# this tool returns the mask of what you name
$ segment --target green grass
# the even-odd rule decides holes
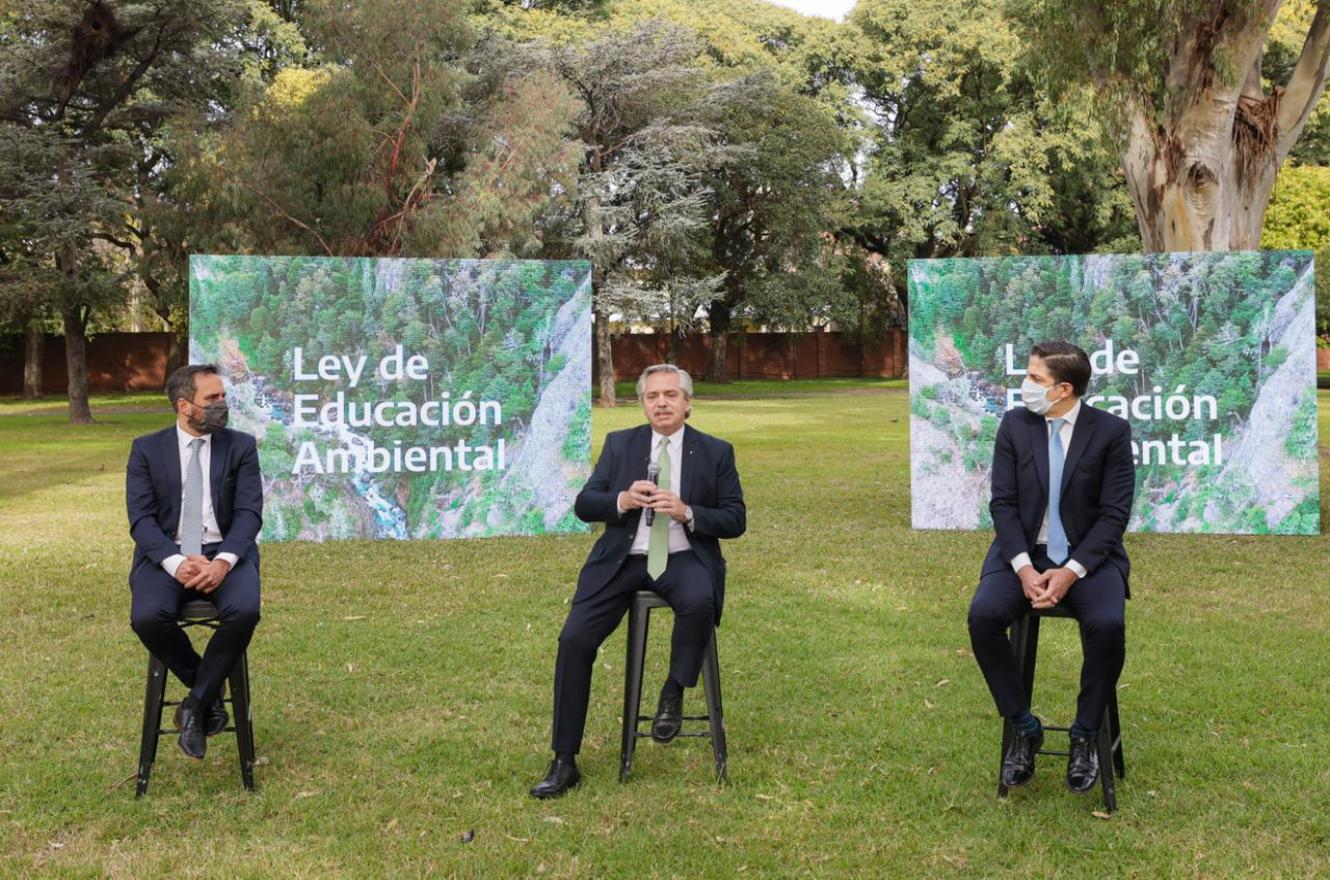
[[[548,804],[524,794],[546,768],[554,644],[589,537],[414,543],[281,544],[263,548],[264,617],[251,650],[260,790],[242,791],[230,736],[214,740],[205,765],[192,765],[164,740],[147,798],[132,798],[146,655],[129,629],[123,467],[129,439],[168,422],[163,404],[138,399],[96,402],[97,425],[71,429],[61,411],[0,404],[0,606],[6,650],[0,673],[0,876],[100,877],[861,877],[1311,877],[1330,873],[1330,739],[1327,721],[1330,538],[1131,535],[1135,596],[1128,608],[1128,658],[1120,689],[1128,778],[1119,785],[1119,811],[1107,820],[1092,816],[1100,801],[1066,792],[1056,760],[1046,758],[1034,783],[1001,802],[994,794],[1000,727],[968,648],[964,617],[988,534],[910,530],[906,392],[892,386],[859,393],[709,402],[700,391],[694,423],[735,443],[750,510],[748,535],[728,545],[730,588],[720,647],[731,755],[729,786],[714,784],[705,740],[641,745],[629,785],[616,782],[623,632],[608,641],[595,679],[580,791]],[[1079,649],[1073,626],[1045,625],[1035,709],[1051,722],[1072,714]],[[594,412],[595,439],[639,420],[633,407]],[[667,628],[658,623],[650,646],[648,692],[663,674]],[[1330,441],[1330,394],[1321,392],[1320,437]],[[1322,468],[1323,523],[1330,474]]]

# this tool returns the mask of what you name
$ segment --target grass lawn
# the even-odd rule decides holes
[[[589,536],[426,543],[275,544],[263,548],[264,617],[251,649],[259,791],[242,791],[231,736],[214,739],[204,766],[191,764],[164,739],[147,798],[132,797],[146,656],[129,628],[123,466],[131,437],[169,423],[159,395],[95,400],[96,425],[71,429],[61,406],[0,402],[0,596],[6,659],[0,670],[0,876],[139,877],[928,877],[1310,877],[1330,874],[1330,649],[1330,537],[1129,536],[1135,598],[1128,605],[1128,663],[1119,689],[1128,773],[1112,818],[1095,818],[1099,797],[1067,793],[1057,759],[1044,759],[1035,782],[1001,802],[995,795],[1000,726],[968,647],[964,616],[989,535],[910,530],[906,397],[899,383],[850,383],[850,392],[708,401],[700,388],[694,424],[735,442],[749,505],[749,535],[727,545],[731,585],[719,644],[730,745],[730,785],[715,785],[706,740],[641,745],[629,785],[616,781],[624,641],[621,630],[606,644],[594,684],[580,791],[549,804],[525,796],[546,768],[555,641]],[[1071,717],[1080,649],[1073,626],[1057,620],[1044,626],[1035,710],[1055,724]],[[648,704],[663,674],[668,629],[658,622],[649,652]],[[639,421],[634,407],[594,412],[595,435]],[[1321,392],[1322,465],[1330,465],[1330,393]],[[1330,467],[1322,466],[1322,523],[1330,495]]]

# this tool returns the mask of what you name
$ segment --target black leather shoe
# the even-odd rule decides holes
[[[204,725],[207,737],[212,737],[224,731],[229,723],[229,716],[221,698],[218,698],[207,711]]]
[[[1042,725],[1036,733],[1028,735],[1014,732],[1004,756],[1001,775],[1003,785],[1010,787],[1017,787],[1025,784],[1033,778],[1035,770],[1035,755],[1043,745],[1044,735]]]
[[[1066,781],[1068,788],[1078,794],[1087,792],[1092,789],[1098,780],[1099,770],[1099,759],[1097,748],[1096,737],[1071,736]]]
[[[680,690],[666,686],[662,691],[659,699],[657,711],[654,718],[651,731],[651,736],[654,741],[662,744],[671,742],[680,732],[682,725],[682,706],[683,696]]]
[[[206,752],[206,736],[204,731],[202,713],[193,699],[187,699],[177,706],[174,720],[179,731],[178,744],[180,749],[188,758],[202,761]]]
[[[533,798],[546,799],[559,797],[580,784],[581,775],[573,759],[565,760],[556,757],[552,762],[545,777],[528,792]]]

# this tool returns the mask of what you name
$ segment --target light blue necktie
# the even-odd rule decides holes
[[[181,523],[180,546],[183,555],[200,555],[202,550],[203,508],[203,476],[199,453],[204,441],[200,438],[195,438],[189,442],[190,451],[184,488],[183,514]]]
[[[1069,552],[1068,541],[1060,515],[1060,495],[1065,456],[1060,431],[1066,419],[1057,418],[1050,420],[1051,429],[1049,439],[1049,473],[1048,534],[1047,551],[1049,559],[1059,565],[1067,559]]]

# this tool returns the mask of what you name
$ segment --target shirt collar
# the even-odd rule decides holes
[[[1065,421],[1074,428],[1082,406],[1082,401],[1078,399],[1073,408],[1063,415],[1059,417]],[[1045,416],[1046,420],[1051,422],[1054,417]]]
[[[210,447],[211,434],[204,434],[200,437],[196,437],[183,430],[177,422],[176,427],[178,445],[182,452],[188,451],[190,442],[195,439],[201,439],[205,442],[201,448]]]
[[[652,447],[653,449],[658,447],[662,439],[668,439],[668,445],[672,450],[676,450],[680,447],[686,426],[685,425],[668,438],[652,429]]]

